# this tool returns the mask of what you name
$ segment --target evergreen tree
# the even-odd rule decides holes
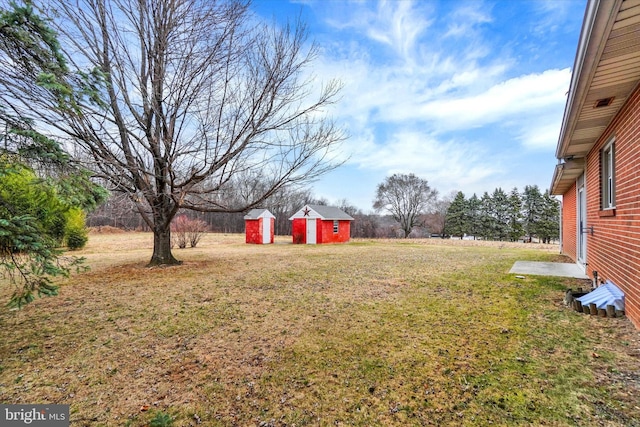
[[[492,202],[491,206],[492,210],[492,215],[494,219],[494,238],[501,241],[506,239],[509,234],[509,217],[510,205],[508,195],[500,188],[496,188],[491,197]]]
[[[15,288],[9,303],[10,307],[20,308],[33,300],[36,296],[49,296],[57,294],[57,287],[53,284],[51,277],[68,274],[71,266],[78,265],[80,260],[66,257],[68,264],[64,264],[60,257],[62,252],[57,248],[65,242],[78,248],[85,244],[74,237],[83,235],[84,217],[81,213],[82,225],[76,221],[73,227],[69,227],[68,221],[81,210],[70,205],[57,193],[56,188],[46,180],[39,179],[31,168],[19,162],[5,152],[0,159],[0,272]]]
[[[522,202],[520,194],[517,188],[514,187],[511,192],[509,196],[509,212],[508,217],[509,225],[509,229],[508,233],[510,241],[517,241],[521,237],[523,233],[522,224],[522,212],[521,214],[522,206]]]
[[[539,223],[537,229],[538,234],[543,243],[549,243],[553,240],[559,238],[559,226],[560,204],[558,200],[551,196],[548,190],[546,190],[542,197],[543,205]]]
[[[33,122],[17,115],[14,109],[0,104],[0,125],[4,132],[0,137],[0,272],[15,288],[8,306],[19,308],[33,300],[36,296],[55,295],[58,291],[51,278],[55,276],[68,274],[72,265],[77,265],[79,260],[67,257],[65,263],[58,248],[69,229],[66,222],[71,208],[93,208],[106,197],[106,192],[89,180],[88,174],[81,170],[55,140],[45,137],[36,131]],[[74,90],[62,82],[68,71],[53,31],[35,13],[28,1],[23,7],[10,2],[9,9],[0,9],[0,47],[5,59],[21,67],[25,78],[32,79],[37,86],[45,87],[58,94],[59,102],[69,108],[74,108],[66,102]]]
[[[467,202],[463,193],[459,191],[449,207],[446,214],[446,227],[447,233],[453,236],[459,236],[461,239],[469,230],[469,218]]]
[[[475,193],[467,200],[467,229],[466,233],[474,236],[474,240],[478,236],[482,235],[481,216],[481,202]]]
[[[537,185],[532,186],[525,186],[525,187],[522,197],[522,206],[523,228],[530,242],[533,236],[537,236],[543,209],[543,198]]]
[[[495,224],[495,220],[494,213],[493,202],[490,195],[486,191],[480,199],[479,214],[480,233],[484,240],[494,240]]]

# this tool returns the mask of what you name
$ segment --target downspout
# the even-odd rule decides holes
[[[560,203],[559,224],[559,244],[560,254],[564,254],[563,245],[563,211],[564,201],[563,199]]]

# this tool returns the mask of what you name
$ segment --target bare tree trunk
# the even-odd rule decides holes
[[[148,266],[161,265],[172,265],[181,264],[181,261],[177,260],[172,254],[171,249],[171,238],[170,225],[162,226],[157,223],[153,231],[154,238],[153,254]]]
[[[155,265],[169,265],[182,264],[172,255],[171,248],[171,220],[175,217],[177,210],[169,197],[162,194],[156,198],[152,204],[153,224],[152,228],[154,236],[154,247],[152,257],[149,263],[150,266]]]

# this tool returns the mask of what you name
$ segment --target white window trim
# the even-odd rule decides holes
[[[602,164],[601,179],[602,210],[608,210],[615,209],[616,205],[615,176],[616,169],[615,160],[615,137],[612,137],[602,149],[601,160]]]

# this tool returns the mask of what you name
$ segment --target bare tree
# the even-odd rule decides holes
[[[385,210],[393,217],[395,221],[399,222],[405,238],[407,238],[415,226],[419,224],[421,215],[427,213],[433,200],[437,197],[437,190],[431,188],[426,180],[420,178],[412,174],[395,174],[390,177],[385,178],[384,182],[378,185],[376,195],[373,206],[376,211]]]
[[[437,234],[444,238],[447,231],[447,214],[449,207],[455,198],[457,193],[458,192],[452,192],[445,196],[435,199],[431,212],[426,214],[424,218],[424,224],[432,234]]]
[[[333,152],[345,135],[326,115],[326,108],[335,101],[341,86],[336,80],[320,85],[306,72],[317,53],[317,46],[307,43],[306,27],[300,22],[280,28],[255,23],[244,1],[184,0],[53,0],[38,5],[58,33],[62,50],[74,74],[65,81],[34,83],[24,78],[20,64],[0,64],[0,104],[9,105],[16,114],[34,121],[46,133],[66,136],[81,154],[89,156],[95,175],[109,183],[110,191],[126,193],[154,234],[154,248],[150,264],[169,264],[178,262],[171,253],[170,223],[180,208],[204,212],[241,212],[258,206],[281,187],[305,184],[337,166]],[[225,196],[239,175],[261,182],[245,199],[229,202]],[[76,91],[60,90],[69,87]]]
[[[276,235],[291,235],[292,231],[292,223],[288,218],[303,206],[309,203],[312,198],[311,192],[308,188],[297,189],[283,188],[271,196],[267,201],[265,205],[276,218],[274,227]]]
[[[141,225],[141,219],[136,210],[135,205],[126,194],[119,193],[111,194],[109,198],[94,211],[87,216],[87,226],[94,227],[109,226],[126,229],[135,229]]]

